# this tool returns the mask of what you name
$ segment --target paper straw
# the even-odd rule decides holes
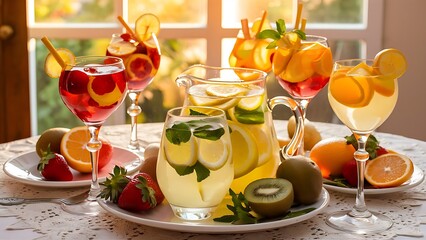
[[[244,37],[244,39],[249,39],[251,38],[249,29],[248,24],[248,20],[246,19],[241,19],[242,30]]]
[[[299,29],[300,20],[303,7],[303,3],[299,2],[301,3],[298,3],[297,11],[296,20],[295,24],[294,29]]]
[[[64,68],[66,67],[66,64],[61,57],[55,48],[52,44],[45,35],[44,37],[41,38],[41,40],[48,49],[50,52],[54,57],[61,67]]]
[[[267,12],[268,11],[264,10],[262,16],[260,24],[260,26],[257,31],[256,35],[259,33],[262,28],[262,27],[267,16]]]
[[[118,16],[117,18],[124,27],[128,33],[132,36],[135,36],[135,33],[134,32],[124,20],[122,17],[123,16]]]
[[[305,32],[306,25],[307,19],[305,18],[303,18],[301,22],[301,31]]]

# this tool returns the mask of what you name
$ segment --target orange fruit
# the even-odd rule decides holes
[[[89,151],[85,147],[90,138],[90,134],[86,126],[80,126],[71,129],[63,135],[60,148],[62,154],[71,168],[82,173],[90,173],[92,170],[90,159],[90,155]],[[102,141],[102,146],[99,152],[99,158],[98,169],[103,168],[107,163],[111,161],[113,152],[113,148],[111,144],[105,139],[100,138],[101,143]]]
[[[52,78],[58,78],[60,75],[62,70],[62,66],[58,63],[53,55],[54,54],[49,53],[46,57],[44,67],[44,69],[47,75]],[[71,65],[75,64],[75,57],[73,53],[69,50],[65,48],[58,48],[56,50],[59,55],[65,63]]]
[[[135,31],[138,41],[142,42],[147,40],[151,37],[151,33],[153,33],[157,36],[160,30],[160,22],[157,16],[153,14],[149,13],[141,15],[136,21],[135,24]]]
[[[355,151],[355,149],[351,144],[347,144],[345,138],[334,137],[320,140],[312,149],[310,153],[310,158],[315,162],[316,162],[320,169],[323,177],[327,178],[333,176],[341,175],[343,166],[345,163],[353,159],[353,155]]]
[[[400,185],[410,179],[412,175],[414,170],[414,166],[411,160],[406,156],[401,154],[389,153],[390,154],[385,154],[378,157],[369,161],[366,167],[365,172],[365,179],[372,185],[378,187],[395,187]]]

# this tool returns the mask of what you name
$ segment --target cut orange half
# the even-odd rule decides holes
[[[60,146],[61,153],[64,157],[71,168],[82,173],[90,173],[92,169],[90,158],[90,153],[86,148],[86,144],[90,138],[90,134],[86,126],[81,126],[70,129],[63,137]],[[112,153],[113,149],[110,143],[104,139],[100,139],[102,143],[101,149],[99,153],[99,169],[106,165],[112,158]]]
[[[396,154],[389,153],[380,156],[374,159],[369,161],[366,167],[365,172],[365,177],[368,182],[374,186],[379,187],[395,187],[400,185],[410,179],[414,171],[414,166],[411,160],[407,156],[400,154]]]
[[[47,75],[52,78],[58,78],[60,75],[62,70],[62,66],[57,62],[54,56],[50,53],[46,56],[44,67],[44,69]],[[69,50],[64,48],[58,48],[57,51],[60,56],[65,63],[71,65],[75,64],[75,57],[73,53]]]
[[[138,39],[138,41],[142,42],[147,40],[151,37],[151,33],[153,33],[157,36],[160,30],[160,22],[157,16],[153,14],[149,13],[141,15],[136,21],[135,24],[135,30],[136,36]]]

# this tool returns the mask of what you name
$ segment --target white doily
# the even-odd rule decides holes
[[[8,231],[31,229],[42,236],[36,239],[144,239],[197,240],[280,239],[363,239],[367,237],[362,235],[347,234],[328,227],[325,222],[325,216],[329,213],[339,210],[346,210],[352,207],[355,199],[354,195],[329,191],[331,199],[328,207],[324,209],[323,213],[303,222],[281,228],[253,233],[241,234],[228,234],[214,235],[174,232],[145,226],[126,221],[104,212],[95,217],[77,216],[62,211],[59,205],[46,203],[33,204],[5,207],[0,206],[0,217],[14,217],[18,220],[7,227]],[[366,200],[367,205],[370,210],[380,212],[391,218],[394,222],[394,226],[389,230],[380,234],[369,235],[368,238],[375,239],[390,239],[398,235],[403,236],[423,237],[423,233],[419,229],[420,224],[426,224],[426,214],[418,211],[420,205],[425,204],[426,198],[426,184],[423,183],[414,188],[403,192],[375,196],[367,195]],[[7,176],[1,170],[0,175],[0,196],[39,197],[67,197],[83,190],[82,188],[70,189],[57,189],[28,186],[17,182]],[[389,134],[377,133],[376,136],[383,146],[390,148],[410,157],[419,168],[426,169],[426,163],[423,158],[426,154],[426,142],[419,141]],[[26,139],[0,145],[0,160],[1,168],[6,160],[20,153],[33,150],[37,137]],[[127,146],[130,126],[118,126],[104,127],[101,133],[114,144],[122,146]],[[148,142],[159,142],[162,124],[145,124],[139,126],[140,136]],[[345,136],[350,134],[346,127],[320,123],[315,123],[320,130],[324,138],[335,136]],[[285,136],[284,128],[286,124],[281,121],[275,125],[279,136]]]

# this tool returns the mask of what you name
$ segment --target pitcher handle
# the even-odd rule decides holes
[[[304,129],[302,126],[303,120],[303,116],[297,103],[292,99],[288,97],[282,96],[277,96],[273,98],[268,100],[268,106],[271,110],[272,111],[275,106],[280,105],[284,105],[290,108],[292,111],[295,117],[296,123],[296,127],[295,132],[289,143],[284,147],[281,150],[281,156],[285,159],[289,158],[289,156],[293,156],[296,152],[302,140],[302,138],[304,134]]]

